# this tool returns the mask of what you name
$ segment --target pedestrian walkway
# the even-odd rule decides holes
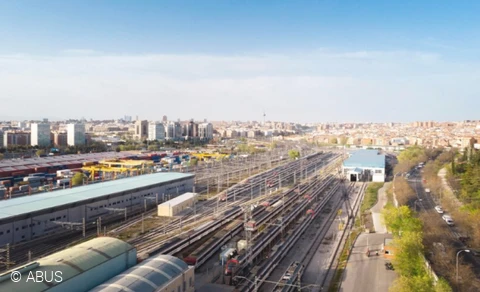
[[[377,204],[371,208],[373,222],[374,224],[375,232],[378,233],[382,234],[387,233],[387,229],[382,219],[381,213],[388,200],[386,192],[390,185],[390,183],[385,183],[383,187],[378,190],[378,197]]]
[[[438,175],[441,179],[442,183],[442,189],[444,190],[443,195],[444,195],[450,198],[451,201],[458,207],[459,207],[463,205],[461,201],[456,197],[446,178],[447,170],[446,168],[442,168],[438,173]]]

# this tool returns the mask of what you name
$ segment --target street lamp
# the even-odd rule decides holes
[[[461,250],[457,252],[456,259],[456,281],[458,284],[458,258],[460,253],[464,251],[465,252],[469,253],[471,251],[468,249],[463,249],[465,250]]]

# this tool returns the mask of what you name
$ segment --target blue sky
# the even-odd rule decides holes
[[[269,119],[300,122],[359,121],[461,120],[479,118],[475,108],[480,108],[480,70],[479,61],[480,23],[477,19],[480,3],[471,1],[353,1],[116,1],[1,1],[0,9],[0,116],[33,118],[48,117],[116,118],[126,114],[151,119],[158,119],[165,114],[174,118],[258,120],[264,108]],[[20,110],[15,100],[32,106]]]

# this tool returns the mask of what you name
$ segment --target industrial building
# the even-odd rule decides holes
[[[168,255],[159,255],[148,259],[136,266],[116,276],[107,282],[93,289],[89,292],[122,292],[126,291],[131,292],[191,292],[195,291],[194,284],[194,266],[189,266],[181,260],[175,257]]]
[[[157,215],[160,216],[172,217],[177,215],[186,209],[193,208],[197,198],[197,193],[186,193],[173,199],[158,205],[158,211]]]
[[[69,146],[81,145],[85,145],[86,140],[85,133],[85,125],[83,124],[68,124],[67,127],[67,142]]]
[[[44,235],[56,233],[63,223],[81,223],[85,217],[86,223],[94,222],[98,217],[111,214],[113,209],[127,209],[126,213],[141,209],[148,203],[165,201],[167,193],[173,196],[192,190],[194,182],[194,175],[179,173],[155,173],[99,183],[68,189],[0,201],[0,245],[17,243],[23,241],[27,241]]]
[[[385,182],[385,163],[386,165],[385,155],[380,153],[378,150],[362,150],[364,149],[352,152],[350,157],[343,162],[343,172],[347,177],[350,181],[362,181]]]
[[[137,263],[136,250],[133,246],[118,239],[107,237],[99,237],[56,253],[25,265],[6,272],[0,275],[0,291],[5,292],[14,292],[19,291],[38,292],[47,290],[50,292],[85,292],[95,287],[130,268]],[[11,281],[11,276],[13,272],[17,272],[21,273],[21,280],[17,282]],[[43,276],[43,281],[37,279],[38,274]]]

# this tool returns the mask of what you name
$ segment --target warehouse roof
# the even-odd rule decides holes
[[[34,275],[39,271],[50,279],[51,273],[60,272],[62,280],[59,284],[77,276],[97,266],[129,251],[135,248],[131,245],[115,238],[105,237],[99,237],[48,256],[26,265],[6,272],[0,275],[0,291],[27,291],[31,292],[44,291],[55,285],[55,280],[49,283],[30,281],[26,281],[31,270]],[[13,271],[19,271],[22,275],[22,281],[16,282],[11,281],[10,276]]]
[[[69,161],[78,162],[89,161],[93,161],[110,158],[117,158],[128,157],[134,155],[138,155],[138,153],[132,152],[104,152],[100,153],[95,153],[77,154],[54,156],[40,157],[20,159],[5,159],[0,162],[0,168],[11,166],[16,166],[37,164],[52,163],[58,162],[63,163]]]
[[[59,190],[51,192],[32,195],[24,197],[0,201],[0,220],[20,215],[49,209],[61,206],[79,202],[103,197],[108,195],[120,193],[154,185],[165,183],[173,180],[189,178],[193,177],[193,174],[174,173],[154,173],[99,183],[68,189]]]
[[[123,273],[115,277],[103,284],[98,286],[89,292],[118,292],[122,291],[131,292],[146,292],[161,291],[163,287],[167,285],[170,281],[188,270],[188,265],[178,258],[168,255],[160,255],[146,260],[140,264],[131,268]]]
[[[385,168],[385,155],[380,153],[376,150],[358,150],[354,152],[349,158],[343,162],[343,167],[358,168]]]
[[[160,206],[164,206],[169,205],[167,206],[173,207],[182,203],[193,198],[197,195],[196,193],[192,193],[188,192],[188,193],[183,194],[174,198],[159,205]]]

